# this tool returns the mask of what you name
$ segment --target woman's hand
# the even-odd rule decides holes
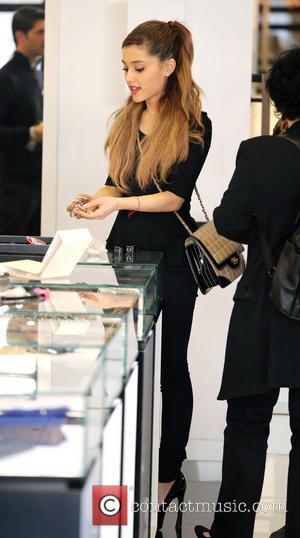
[[[99,196],[86,203],[81,207],[77,205],[73,210],[73,213],[76,217],[78,219],[84,218],[89,219],[103,219],[115,211],[119,210],[119,197],[103,196]]]
[[[84,193],[78,193],[67,207],[67,211],[69,212],[71,217],[76,215],[74,211],[78,206],[82,206],[87,203],[90,202],[91,198],[92,197],[88,194]]]

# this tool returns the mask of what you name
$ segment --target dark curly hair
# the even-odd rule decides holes
[[[294,120],[295,119],[300,118],[300,47],[295,47],[283,52],[274,63],[269,73],[266,84],[267,91],[277,110],[281,114],[284,119]]]

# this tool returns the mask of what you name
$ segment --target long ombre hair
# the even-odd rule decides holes
[[[160,97],[158,119],[151,134],[144,138],[142,142],[138,144],[139,128],[142,113],[145,108],[145,102],[135,103],[131,95],[123,107],[117,111],[105,144],[105,148],[109,157],[109,174],[116,186],[123,192],[129,192],[129,179],[134,172],[140,187],[144,190],[153,183],[153,178],[162,183],[166,183],[168,174],[174,163],[186,160],[189,152],[189,140],[202,145],[204,128],[201,122],[201,91],[198,85],[193,80],[191,71],[194,53],[192,38],[190,31],[182,24],[176,21],[164,22],[154,20],[142,23],[131,32],[122,43],[122,48],[132,45],[146,46],[150,55],[158,56],[161,61],[172,58],[176,61],[175,71],[168,77],[164,94]]]

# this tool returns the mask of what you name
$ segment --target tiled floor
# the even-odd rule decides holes
[[[287,468],[288,460],[287,456],[268,456],[266,472],[262,499],[262,503],[285,503],[286,484]],[[185,500],[185,502],[190,501],[194,503],[199,502],[203,502],[212,503],[216,501],[219,487],[219,483],[215,482],[189,482]],[[285,513],[271,511],[257,514],[254,538],[268,538],[271,532],[279,528],[284,524]],[[191,512],[183,515],[183,529],[182,538],[191,538],[195,537],[194,526],[200,523],[209,527],[212,519],[212,514],[208,513],[195,513]],[[163,535],[163,538],[176,538],[176,534],[174,529],[176,517],[176,513],[167,513]],[[264,505],[263,508],[265,511],[268,507]]]

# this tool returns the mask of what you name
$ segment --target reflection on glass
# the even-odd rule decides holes
[[[2,396],[11,395],[33,395],[36,390],[36,382],[34,379],[25,377],[16,377],[4,376],[0,375],[0,393]]]
[[[33,354],[28,353],[23,349],[6,347],[8,348],[0,349],[0,374],[9,374],[28,375],[36,373],[36,358]]]

